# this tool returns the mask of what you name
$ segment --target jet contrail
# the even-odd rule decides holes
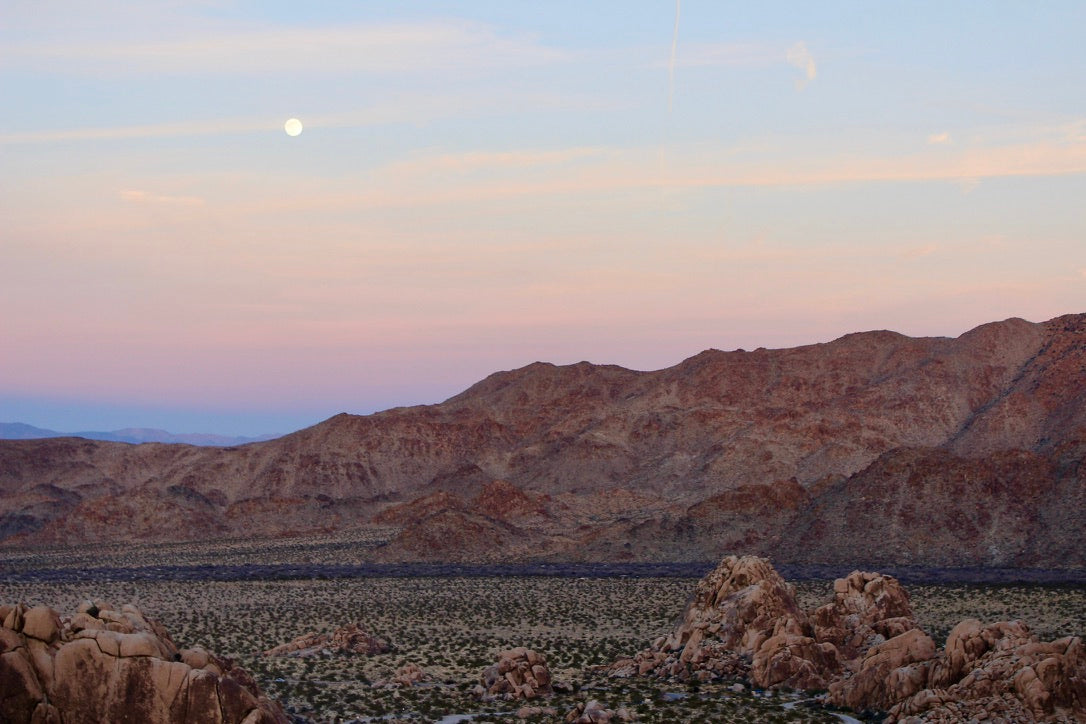
[[[679,25],[681,5],[681,0],[676,0],[675,21],[674,25],[669,66],[669,85],[668,106],[669,114],[672,112],[674,84],[674,73]]]

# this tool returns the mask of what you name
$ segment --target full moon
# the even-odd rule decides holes
[[[287,135],[294,137],[299,135],[303,129],[303,124],[296,118],[291,118],[285,122],[284,129]]]

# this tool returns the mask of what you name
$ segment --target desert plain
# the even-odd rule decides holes
[[[330,562],[343,557],[348,544],[301,538],[292,540],[238,540],[187,545],[137,544],[90,550],[85,546],[13,551],[4,564],[0,601],[47,605],[71,613],[85,599],[133,604],[163,624],[179,647],[202,646],[248,670],[265,693],[278,700],[294,721],[331,722],[390,721],[491,722],[560,720],[578,704],[592,700],[646,722],[749,721],[849,721],[857,713],[823,707],[805,691],[755,689],[741,680],[705,684],[644,678],[612,679],[602,670],[617,659],[633,655],[655,639],[672,632],[700,577],[697,564],[648,567],[565,566],[557,570],[524,565],[518,570],[479,567],[391,565],[349,568]],[[1081,582],[951,582],[952,571],[928,571],[935,584],[905,579],[918,624],[941,645],[953,626],[966,617],[988,622],[1021,619],[1043,641],[1086,634],[1086,586]],[[531,701],[482,700],[472,691],[499,652],[523,645],[544,656],[555,681],[569,684],[569,690]],[[370,656],[326,651],[303,657],[267,656],[263,652],[310,632],[325,633],[352,623],[391,644],[390,652]],[[800,605],[810,609],[832,597],[832,579],[802,571],[793,582]],[[421,669],[422,679],[410,687],[393,683],[398,673],[411,664]],[[352,546],[361,559],[366,544],[356,541]],[[87,566],[88,556],[105,565]]]

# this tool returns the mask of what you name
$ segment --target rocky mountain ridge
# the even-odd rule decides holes
[[[266,536],[376,526],[394,531],[372,552],[376,560],[707,560],[729,552],[769,554],[782,561],[921,565],[1084,566],[1086,555],[1080,544],[1086,492],[1086,314],[1033,323],[1018,319],[986,324],[956,338],[912,338],[886,331],[851,334],[832,342],[790,349],[723,352],[710,349],[667,369],[646,372],[582,363],[564,366],[537,363],[489,377],[443,403],[359,416],[343,414],[277,440],[238,447],[212,448],[155,444],[132,446],[71,439],[0,442],[0,542],[14,544],[116,540],[181,540],[215,536]]]

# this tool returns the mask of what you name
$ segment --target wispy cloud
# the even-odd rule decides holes
[[[596,159],[614,152],[607,149],[590,147],[577,147],[568,149],[545,150],[481,151],[453,154],[432,155],[395,162],[382,167],[382,174],[401,177],[424,178],[439,173],[495,172],[511,169],[527,169],[558,166],[588,159]]]
[[[902,250],[900,254],[904,259],[915,259],[932,255],[940,249],[936,244],[931,243],[923,245],[911,247]]]
[[[951,143],[951,137],[949,132],[945,132],[929,135],[926,142],[931,145],[939,145]]]
[[[642,149],[570,149],[562,151],[523,151],[438,156],[394,163],[374,171],[377,187],[354,201],[376,205],[464,202],[501,199],[534,194],[579,194],[604,191],[658,188],[687,189],[717,187],[813,186],[848,183],[919,181],[953,181],[969,187],[986,178],[1064,175],[1086,173],[1086,143],[1068,144],[1042,141],[972,150],[949,154],[932,152],[847,158],[831,154],[778,160],[781,154],[741,162],[722,154],[707,156],[675,153],[667,169],[661,169],[653,154]],[[526,173],[509,175],[512,169]]]
[[[199,206],[204,205],[205,201],[201,198],[192,196],[182,196],[164,195],[156,194],[141,190],[123,190],[118,193],[118,197],[127,202],[146,204],[157,204],[173,206]]]
[[[346,27],[333,26],[316,28],[276,27],[254,30],[211,29],[152,41],[122,42],[107,38],[99,42],[15,43],[4,49],[7,65],[27,64],[37,69],[58,69],[83,74],[104,73],[134,75],[165,73],[201,74],[303,72],[319,71],[334,73],[405,73],[438,70],[518,66],[552,62],[566,57],[562,50],[541,45],[531,38],[498,34],[493,28],[476,22],[434,22],[363,24]]]
[[[88,128],[54,129],[0,134],[0,145],[8,145],[56,142],[156,138],[227,134],[280,129],[282,119],[242,119],[236,118],[219,120]]]
[[[796,88],[801,89],[808,83],[817,77],[817,68],[813,57],[804,42],[800,41],[795,44],[787,51],[786,56],[787,61],[802,72],[804,77],[796,81]]]

